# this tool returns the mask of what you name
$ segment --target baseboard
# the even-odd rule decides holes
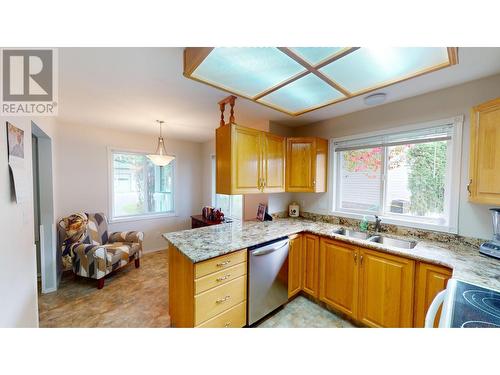
[[[143,254],[147,254],[161,251],[165,251],[168,249],[166,248],[162,248],[158,249],[153,249],[147,250],[143,250]]]
[[[52,293],[53,292],[57,291],[57,288],[53,287],[53,288],[42,289],[41,293],[44,294]]]

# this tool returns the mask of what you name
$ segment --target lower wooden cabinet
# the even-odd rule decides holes
[[[409,259],[380,252],[366,249],[360,250],[359,263],[360,270],[359,305],[358,320],[365,325],[373,327],[413,327],[413,308],[414,290],[415,262]]]
[[[320,258],[319,299],[349,316],[355,318],[357,313],[358,283],[358,248],[346,244],[338,241],[322,238],[320,242]]]
[[[238,328],[242,327],[246,325],[246,302],[244,301],[211,319],[197,326],[199,328]]]
[[[194,264],[175,247],[169,246],[169,289],[170,293],[169,310],[172,327],[243,327],[246,323],[247,273],[247,249],[242,250]]]
[[[452,271],[448,268],[421,262],[417,266],[417,272],[415,290],[415,306],[414,327],[424,327],[426,313],[435,296],[442,290],[446,289],[447,283],[452,275]],[[441,307],[436,315],[434,327],[437,327],[441,311]]]
[[[318,297],[319,287],[319,238],[317,235],[307,234],[303,234],[302,253],[302,290],[310,295],[314,297]]]
[[[288,263],[288,297],[290,298],[300,292],[302,287],[302,235],[295,235],[290,237],[290,241]]]

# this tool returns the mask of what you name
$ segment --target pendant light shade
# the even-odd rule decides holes
[[[175,157],[167,154],[165,147],[164,141],[162,135],[162,125],[165,121],[156,120],[160,125],[160,135],[158,139],[158,143],[157,148],[155,154],[150,154],[146,156],[151,160],[151,162],[154,164],[162,167],[168,165],[171,161],[175,159]]]

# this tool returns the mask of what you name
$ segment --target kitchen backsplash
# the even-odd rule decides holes
[[[455,244],[460,245],[468,245],[477,247],[486,240],[483,239],[460,236],[461,235],[420,229],[381,223],[381,232],[398,236],[407,237],[411,237],[423,240],[442,242],[451,245]],[[325,222],[342,226],[353,228],[359,228],[360,220],[330,215],[325,215],[307,212],[300,212],[300,217],[309,220]],[[288,211],[284,211],[271,215],[276,218],[284,218],[288,217]],[[368,229],[369,233],[374,231],[374,223],[370,223]]]

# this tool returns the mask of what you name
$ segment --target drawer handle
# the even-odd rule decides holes
[[[221,267],[226,265],[230,263],[231,261],[232,260],[227,260],[220,263],[215,264],[218,266],[216,267]]]
[[[220,277],[215,280],[219,282],[222,281],[223,281],[227,279],[231,276],[231,274],[227,274],[224,276]]]
[[[230,320],[228,323],[227,321],[224,325],[224,328],[226,328],[230,327],[231,323]]]
[[[219,304],[223,303],[230,299],[231,298],[230,295],[228,295],[224,297],[216,300],[216,303]]]

